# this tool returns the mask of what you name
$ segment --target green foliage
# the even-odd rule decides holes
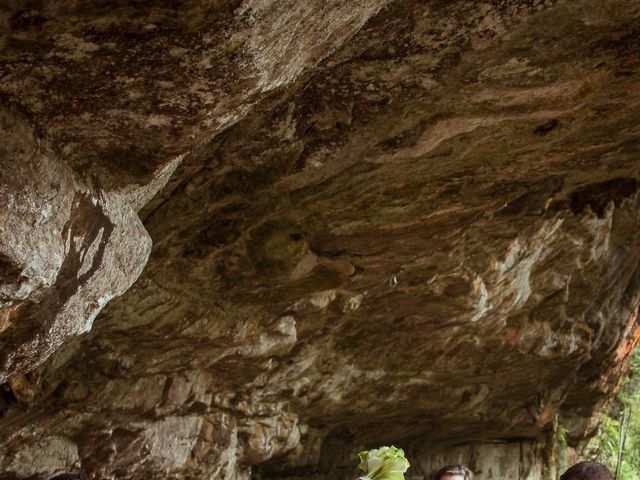
[[[630,371],[624,382],[613,409],[602,417],[598,433],[589,443],[587,447],[587,456],[608,466],[613,473],[620,462],[618,480],[640,480],[640,349],[636,349],[631,361]],[[621,456],[622,461],[618,462]]]
[[[385,447],[368,451],[364,451],[359,454],[360,462],[359,467],[370,480],[404,480],[404,473],[409,467],[409,463],[405,457],[402,449],[391,446],[392,447]]]
[[[556,435],[557,433],[557,440],[558,444],[561,449],[566,449],[566,448],[568,444],[568,434],[567,430],[562,424],[558,425]]]
[[[567,456],[568,452],[568,431],[562,424],[558,424],[556,428],[556,446],[558,455],[557,460],[557,466],[560,471],[564,471],[568,466],[568,460]]]

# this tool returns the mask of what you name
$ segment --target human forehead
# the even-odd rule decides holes
[[[440,478],[442,479],[440,480],[465,480],[465,479],[464,475],[458,474],[446,474]]]

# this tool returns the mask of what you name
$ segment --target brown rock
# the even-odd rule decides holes
[[[481,479],[551,479],[557,468],[556,433],[561,425],[576,449],[596,426],[598,413],[613,394],[640,335],[637,313],[640,299],[640,108],[638,39],[640,6],[635,0],[524,1],[238,0],[167,2],[15,2],[0,7],[0,373],[0,472],[20,478],[49,478],[56,473],[86,471],[89,478],[354,479],[357,451],[389,442],[406,448],[416,478],[424,478],[444,463],[468,462]]]

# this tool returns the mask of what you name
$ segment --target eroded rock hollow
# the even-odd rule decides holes
[[[558,462],[557,431],[567,432],[568,445],[578,448],[596,427],[598,413],[614,393],[639,335],[640,257],[640,3],[636,0],[188,0],[118,1],[7,0],[0,7],[0,470],[5,478],[47,479],[57,473],[84,471],[91,479],[352,479],[358,449],[389,443],[404,447],[413,465],[409,479],[423,479],[444,463],[467,461],[482,479],[553,479]]]

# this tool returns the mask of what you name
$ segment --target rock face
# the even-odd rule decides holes
[[[567,431],[569,444],[576,448],[595,428],[598,412],[613,394],[640,333],[637,311],[640,298],[640,3],[635,0],[505,1],[319,0],[210,0],[131,2],[13,0],[0,6],[0,423],[0,471],[8,478],[49,479],[54,473],[85,471],[93,479],[353,479],[357,450],[390,442],[408,449],[413,479],[423,479],[445,463],[467,461],[482,479],[552,479],[558,463],[557,431]]]
[[[0,260],[3,268],[0,289],[2,356],[0,363],[0,382],[5,383],[11,376],[31,371],[40,364],[70,336],[89,331],[97,314],[110,299],[125,292],[141,273],[151,249],[151,241],[137,215],[136,206],[140,207],[164,184],[175,167],[175,162],[170,163],[150,185],[129,191],[107,192],[94,189],[78,180],[68,166],[59,160],[53,151],[39,139],[14,107],[1,111],[3,169],[1,173],[0,224],[3,242],[0,246]]]

